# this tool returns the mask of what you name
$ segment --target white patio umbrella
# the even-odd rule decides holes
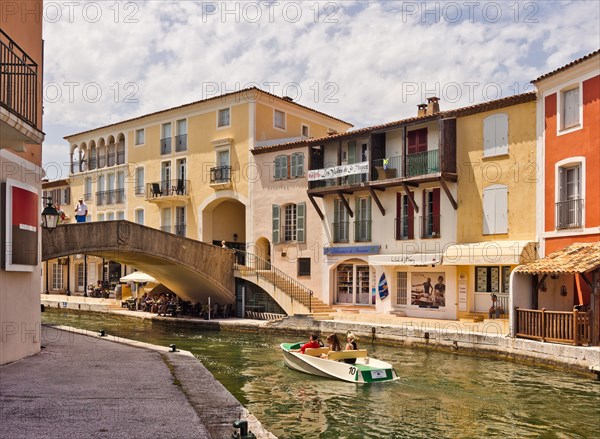
[[[121,277],[120,280],[122,282],[132,282],[141,283],[148,282],[155,283],[157,282],[155,278],[145,273],[140,271],[136,271],[126,276]]]

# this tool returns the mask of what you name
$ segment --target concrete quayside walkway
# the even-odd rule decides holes
[[[60,329],[42,326],[42,352],[37,355],[0,367],[0,436],[13,439],[52,438],[186,438],[229,439],[236,430],[231,424],[238,419],[247,419],[251,431],[259,438],[274,438],[210,373],[191,353],[184,351],[173,353],[167,348],[107,336],[102,338],[95,334],[69,328]]]

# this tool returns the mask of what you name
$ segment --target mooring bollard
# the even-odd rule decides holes
[[[169,346],[170,350],[169,352],[178,352],[175,344],[170,344]]]
[[[237,429],[240,429],[240,432],[235,432],[232,436],[233,439],[256,439],[256,437],[253,433],[248,431],[248,425],[247,421],[243,420],[238,420],[240,421],[234,421],[233,423],[233,427]]]

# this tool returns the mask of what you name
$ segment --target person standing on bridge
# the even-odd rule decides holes
[[[86,222],[86,218],[88,211],[88,206],[84,203],[83,198],[79,198],[78,203],[75,210],[75,214],[76,222],[79,223]]]

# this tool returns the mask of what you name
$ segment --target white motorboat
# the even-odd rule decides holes
[[[367,350],[363,349],[343,351],[330,351],[329,348],[306,349],[304,355],[298,351],[303,343],[282,343],[280,346],[283,351],[285,363],[292,369],[309,374],[356,383],[367,383],[397,380],[398,376],[392,365],[383,361],[368,357]],[[355,363],[351,364],[343,360],[355,359]]]

